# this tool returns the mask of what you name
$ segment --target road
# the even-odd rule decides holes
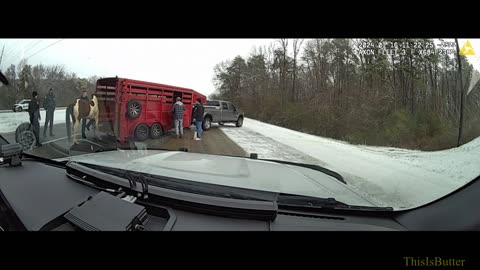
[[[193,129],[187,128],[184,129],[184,137],[181,139],[177,139],[172,129],[165,136],[155,140],[151,139],[134,143],[138,149],[147,148],[162,148],[172,150],[178,150],[181,148],[187,148],[189,152],[236,156],[247,156],[246,152],[239,146],[224,134],[219,126],[213,126],[210,130],[205,132],[201,141],[197,141],[193,140]],[[96,139],[93,135],[93,130],[86,131],[87,139],[81,139],[81,135],[77,133],[78,145],[73,145],[68,139],[65,123],[54,124],[53,132],[54,136],[43,137],[43,127],[41,128],[40,141],[44,146],[32,150],[34,154],[51,159],[87,153],[100,149],[110,147],[116,148],[118,146],[116,142]],[[11,132],[2,134],[9,142],[15,142],[15,133]],[[221,128],[236,128],[225,126]]]
[[[4,110],[0,110],[0,113],[11,113],[14,111],[11,109],[2,109]],[[66,107],[56,107],[56,110],[62,110],[66,109]],[[44,108],[40,108],[40,111],[44,111]]]

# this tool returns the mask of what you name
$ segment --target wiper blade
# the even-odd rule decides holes
[[[120,150],[149,150],[168,151],[173,151],[188,152],[188,148],[183,148],[183,147],[176,150],[172,149],[163,148],[153,147],[148,147],[144,149],[138,148],[139,147],[123,146],[109,146],[107,145],[103,146],[102,144],[102,148],[101,148],[94,152],[108,152]]]
[[[274,201],[275,195],[274,193],[265,191],[247,190],[239,188],[196,182],[164,176],[132,171],[118,168],[82,163],[80,164],[89,168],[126,179],[129,181],[130,188],[135,187],[137,182],[141,185],[144,194],[148,194],[148,186],[153,186],[198,194],[234,199],[251,200]]]
[[[53,159],[49,159],[41,156],[35,155],[28,153],[23,152],[22,154],[23,158],[27,158],[29,159],[38,161],[48,165],[50,165],[61,168],[66,168],[67,161],[58,161]]]
[[[255,220],[266,220],[270,221],[275,220],[278,210],[275,200],[240,200],[236,198],[224,198],[217,196],[211,196],[186,191],[176,190],[172,188],[153,185],[151,183],[149,194],[150,200],[157,205],[165,205],[181,209],[214,215],[239,218],[243,218]],[[71,162],[67,164],[67,175],[73,175],[78,176],[83,179],[87,177],[86,181],[92,182],[99,186],[121,191],[121,188],[129,188],[128,180],[97,168],[91,167],[91,164],[87,164],[76,162]],[[138,192],[141,190],[134,187],[134,191]],[[149,176],[145,175],[148,181]]]
[[[351,205],[338,201],[333,198],[319,198],[299,195],[283,194],[279,194],[277,201],[278,206],[288,206],[309,208],[322,209],[328,209],[351,210],[378,211],[393,211],[393,207],[379,207],[363,206]]]
[[[143,198],[146,199],[148,198],[148,183],[143,174],[136,174],[129,171],[125,171],[123,177],[127,179],[129,182],[130,187],[132,190],[135,186],[136,188],[136,183],[138,182],[140,183],[142,188],[142,192],[141,193],[139,192],[137,197],[141,197],[142,193],[143,194]]]
[[[311,169],[322,172],[328,175],[333,177],[339,181],[345,184],[347,184],[343,177],[339,173],[317,165],[300,163],[293,162],[280,160],[268,159],[259,159],[257,160],[269,161],[284,164],[291,165],[308,168]]]

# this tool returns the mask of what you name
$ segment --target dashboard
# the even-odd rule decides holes
[[[28,159],[23,161],[23,165],[16,167],[0,167],[0,187],[2,202],[9,207],[23,225],[25,230],[79,230],[64,218],[65,214],[89,198],[99,193],[98,189],[73,180],[67,176],[65,168],[48,165],[38,161]],[[136,202],[146,207],[148,220],[145,230],[191,231],[346,231],[399,231],[407,229],[391,217],[371,216],[347,213],[314,213],[310,212],[279,209],[274,220],[258,220],[242,218],[235,218],[218,215],[207,214],[184,207],[174,206],[167,204],[157,204],[153,207],[147,203]]]

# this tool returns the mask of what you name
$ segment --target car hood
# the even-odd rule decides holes
[[[359,195],[347,185],[332,177],[321,172],[308,168],[240,157],[233,157],[216,155],[171,151],[149,150],[140,151],[136,150],[118,150],[70,157],[70,161],[82,162],[89,164],[104,166],[187,180],[193,182],[198,182],[249,189],[301,195],[323,198],[334,198],[338,201],[353,205],[377,206]]]

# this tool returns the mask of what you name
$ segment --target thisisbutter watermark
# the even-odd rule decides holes
[[[450,258],[434,257],[403,257],[404,262],[406,267],[461,267],[465,266],[465,259]]]

